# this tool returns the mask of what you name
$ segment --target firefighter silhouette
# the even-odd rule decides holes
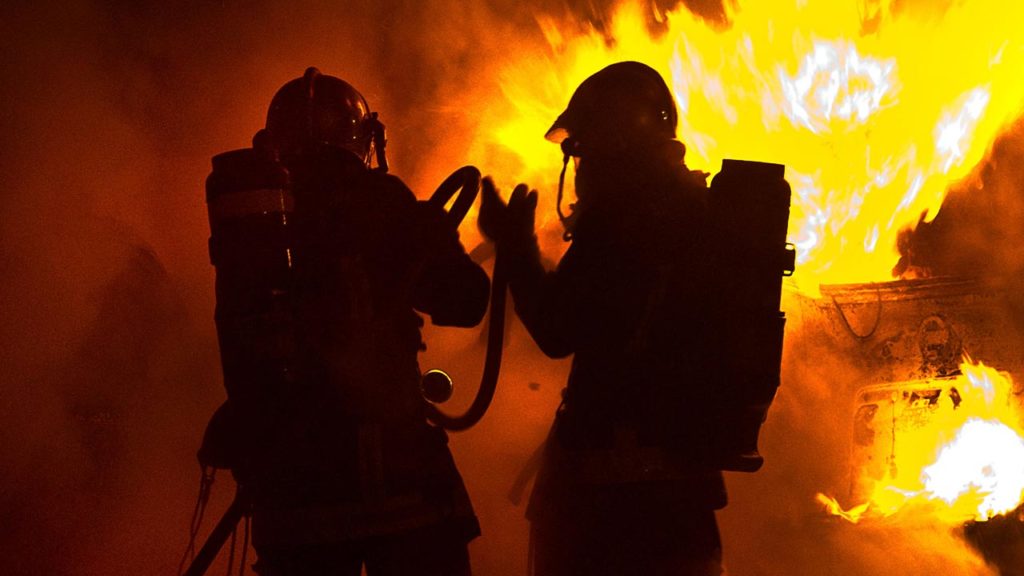
[[[199,458],[207,464],[230,468],[251,499],[253,543],[258,556],[256,571],[265,576],[337,574],[401,575],[414,574],[449,576],[470,574],[467,545],[480,529],[450,453],[445,432],[427,423],[420,389],[421,311],[439,325],[470,327],[480,323],[487,306],[489,279],[469,258],[442,207],[418,200],[399,178],[386,173],[383,127],[360,93],[348,83],[310,68],[304,76],[284,84],[271,101],[265,129],[257,134],[252,148],[216,156],[207,191],[212,226],[211,256],[217,269],[217,322],[228,400],[212,421]]]
[[[570,376],[548,440],[527,513],[531,522],[532,566],[537,575],[721,574],[721,545],[714,511],[727,504],[722,472],[700,455],[706,430],[701,429],[701,412],[708,409],[706,382],[711,295],[707,286],[709,229],[706,173],[688,170],[684,162],[685,147],[676,138],[677,114],[674,99],[658,72],[636,61],[609,65],[582,82],[546,136],[561,145],[566,161],[576,159],[575,188],[577,201],[563,220],[572,243],[554,271],[543,270],[533,229],[537,193],[519,184],[505,205],[490,181],[485,180],[479,224],[484,234],[495,241],[498,257],[504,260],[517,313],[542,351],[555,358],[574,354]]]

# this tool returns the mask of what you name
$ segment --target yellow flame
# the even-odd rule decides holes
[[[1019,405],[1014,398],[1011,377],[979,363],[964,362],[961,366],[962,376],[935,384],[952,392],[939,402],[929,405],[924,412],[910,405],[915,401],[893,395],[891,410],[894,423],[905,420],[892,435],[893,448],[884,477],[875,480],[868,501],[850,510],[845,510],[832,498],[819,493],[818,498],[831,513],[855,522],[866,516],[891,516],[910,507],[929,507],[940,519],[952,522],[986,519],[1012,511],[1020,505],[1024,496],[1024,428]]]
[[[896,236],[901,229],[915,224],[924,212],[930,220],[937,214],[948,185],[965,177],[977,165],[1000,130],[1021,113],[1024,93],[1024,4],[989,0],[938,3],[938,8],[909,3],[778,0],[740,3],[726,29],[716,30],[683,9],[664,14],[665,33],[650,34],[642,9],[634,2],[621,7],[607,31],[613,42],[593,30],[575,33],[579,25],[551,18],[538,21],[550,46],[546,52],[510,53],[498,63],[505,102],[491,102],[473,153],[502,178],[527,181],[552,197],[561,160],[558,150],[541,138],[581,80],[609,63],[624,60],[640,60],[660,71],[673,89],[681,112],[680,137],[687,145],[689,167],[715,173],[724,157],[784,163],[794,192],[790,239],[798,248],[797,281],[811,293],[823,282],[863,282],[889,279],[896,260]],[[541,218],[553,223],[550,209]]]
[[[1024,440],[1010,427],[1000,422],[971,418],[958,432],[956,438],[949,446],[943,447],[937,460],[923,471],[926,492],[944,501],[952,507],[963,506],[975,510],[977,519],[984,519],[1013,510],[1018,504],[1024,491]]]
[[[857,525],[868,509],[870,503],[865,503],[855,506],[848,510],[843,509],[837,500],[819,492],[816,497],[819,503],[823,504],[828,512],[833,515],[838,516]]]

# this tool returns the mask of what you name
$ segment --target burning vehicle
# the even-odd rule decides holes
[[[910,475],[914,483],[942,447],[941,437],[947,441],[971,419],[1000,422],[1016,435],[1020,430],[1019,416],[1024,398],[1020,380],[1022,361],[1013,343],[1020,339],[1020,327],[1003,307],[1007,294],[974,280],[935,278],[874,284],[823,286],[822,298],[811,301],[822,321],[817,328],[838,356],[847,358],[857,376],[846,383],[846,396],[853,399],[850,498],[853,502],[871,500],[891,514],[895,503],[883,503],[883,497],[873,493],[879,483],[890,482],[883,490],[908,497],[914,489],[899,479]],[[977,520],[1008,510],[1005,501],[999,511],[987,506],[976,511]],[[982,473],[992,476],[998,471],[995,461]],[[1017,505],[1021,485],[1009,503],[1010,510]],[[1005,453],[1012,464],[1022,454]],[[985,366],[986,362],[999,366],[998,370]],[[970,358],[988,359],[977,363]]]
[[[886,518],[922,508],[951,525],[962,524],[964,534],[1003,575],[1019,574],[1024,543],[1024,508],[1019,504],[1024,487],[1024,429],[1020,416],[1024,410],[1024,389],[1021,385],[1022,359],[1015,344],[1021,339],[1021,324],[1007,308],[1012,296],[999,286],[977,280],[945,277],[904,280],[882,283],[821,286],[822,297],[806,301],[818,315],[817,332],[837,356],[847,359],[856,376],[844,382],[852,405],[849,485],[842,499],[852,505],[843,509],[838,500],[819,493],[819,500],[833,513],[855,523],[867,518]]]

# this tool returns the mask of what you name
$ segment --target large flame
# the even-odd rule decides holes
[[[551,48],[545,53],[511,53],[500,63],[505,101],[492,103],[474,152],[502,177],[522,179],[550,193],[560,166],[558,149],[544,143],[540,137],[565,105],[573,89],[586,77],[611,62],[630,59],[648,63],[669,80],[681,111],[680,137],[687,145],[689,167],[715,173],[724,157],[784,163],[795,195],[789,239],[798,247],[797,282],[812,293],[819,283],[889,280],[895,261],[898,231],[937,214],[948,185],[965,177],[980,162],[1000,129],[1020,114],[1024,97],[1024,4],[987,0],[968,2],[900,2],[897,12],[881,1],[780,1],[740,2],[727,29],[715,29],[683,9],[661,15],[666,32],[652,35],[641,8],[631,3],[623,6],[604,35],[592,31],[570,34],[577,26],[550,18],[539,20]]]
[[[1010,377],[980,363],[965,362],[961,367],[962,374],[954,379],[933,382],[934,388],[947,393],[909,396],[894,394],[891,400],[878,407],[877,421],[892,420],[891,449],[883,477],[874,479],[866,502],[845,510],[832,498],[819,494],[818,499],[834,514],[856,523],[864,516],[887,517],[908,509],[931,508],[939,518],[955,523],[970,520],[983,520],[1012,511],[1019,506],[1024,495],[1024,428]]]

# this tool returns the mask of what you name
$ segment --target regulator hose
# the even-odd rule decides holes
[[[489,311],[489,318],[484,366],[478,391],[471,405],[462,415],[451,415],[443,412],[437,404],[425,398],[427,417],[438,426],[451,431],[464,431],[479,422],[491,404],[496,390],[501,362],[505,322],[507,282],[501,260],[496,256],[492,277]],[[464,218],[479,192],[481,177],[479,170],[472,166],[464,166],[454,172],[441,184],[428,201],[443,207],[459,192],[447,214],[451,225],[456,228]]]

